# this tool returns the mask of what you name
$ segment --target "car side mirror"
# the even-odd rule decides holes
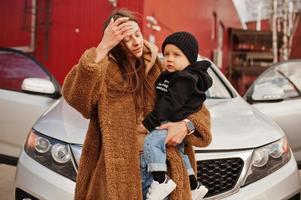
[[[56,90],[54,85],[50,80],[38,78],[27,78],[23,80],[21,87],[23,91],[34,93],[45,94],[55,94]]]
[[[283,89],[274,84],[268,83],[264,83],[266,84],[260,84],[254,85],[253,92],[251,96],[252,102],[278,102],[284,100],[285,96]]]

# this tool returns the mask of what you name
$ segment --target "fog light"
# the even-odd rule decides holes
[[[58,144],[56,144],[52,147],[51,152],[52,156],[55,161],[59,163],[65,163],[69,161],[71,157],[70,156],[69,150],[68,149],[66,145]]]

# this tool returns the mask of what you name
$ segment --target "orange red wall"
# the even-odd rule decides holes
[[[62,83],[65,76],[72,66],[77,63],[78,59],[85,49],[96,45],[100,42],[102,35],[102,25],[104,21],[114,8],[111,5],[108,0],[91,0],[87,1],[83,0],[38,0],[38,5],[36,39],[36,49],[33,55],[49,69],[55,76],[58,81]],[[227,27],[233,27],[240,28],[241,25],[231,0],[192,0],[188,1],[176,0],[154,0],[150,1],[144,0],[118,0],[118,8],[125,7],[141,14],[141,20],[142,32],[147,40],[152,33],[155,37],[155,43],[160,47],[163,40],[170,32],[183,30],[192,32],[198,38],[200,45],[200,53],[205,56],[212,59],[212,52],[217,46],[217,31],[215,27],[216,24],[222,23],[224,27],[223,54],[223,67],[222,69],[225,73],[227,64],[228,52],[228,36]],[[30,25],[30,20],[29,15],[24,14],[25,1],[11,0],[1,0],[0,9],[0,25],[2,28],[0,32],[0,46],[8,47],[28,45],[30,41],[29,32],[22,30],[25,18],[26,26]],[[158,21],[162,29],[160,32],[155,32],[148,28],[145,17],[150,15],[154,16]],[[47,29],[47,2],[50,2],[49,9],[49,26]]]
[[[164,0],[164,4],[159,0],[154,0],[150,1],[145,1],[144,10],[144,16],[153,16],[157,19],[158,23],[162,29],[160,32],[153,31],[146,27],[146,23],[144,23],[144,34],[147,39],[150,34],[155,35],[156,39],[156,44],[160,47],[165,37],[169,34],[175,31],[188,31],[193,33],[198,39],[200,47],[200,54],[209,58],[212,59],[214,49],[217,48],[217,25],[222,23],[224,27],[223,54],[223,65],[222,69],[225,73],[228,60],[228,49],[229,45],[227,28],[232,27],[241,28],[241,24],[233,4],[231,0],[192,0],[188,1],[176,0]],[[216,17],[213,16],[215,12]]]

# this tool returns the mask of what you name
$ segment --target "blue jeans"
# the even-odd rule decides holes
[[[144,156],[144,154],[141,154],[140,157],[140,164],[142,184],[143,200],[147,199],[146,198],[146,195],[151,184],[153,180],[153,178],[152,173],[147,170],[147,166]]]
[[[146,200],[146,195],[150,186],[153,181],[152,171],[167,171],[166,158],[166,152],[165,139],[167,135],[167,130],[154,130],[148,134],[145,138],[144,145],[144,152],[140,156],[140,162],[141,176],[143,196],[143,200]],[[188,156],[184,154],[184,144],[183,142],[177,146],[182,156],[184,163],[189,175],[195,174],[191,166]]]
[[[159,171],[167,171],[166,158],[166,149],[165,140],[167,135],[167,131],[166,129],[160,130],[154,130],[148,134],[145,138],[144,143],[144,156],[147,166],[147,168],[148,172]],[[180,143],[182,144],[177,145],[177,149],[178,148],[183,160],[188,173],[188,175],[190,175],[194,174],[194,172],[191,166],[188,156],[184,154],[184,142]]]
[[[143,200],[146,200],[146,196],[149,188],[151,184],[153,181],[153,177],[151,172],[148,172],[147,167],[147,165],[143,154],[141,154],[140,157],[140,161],[141,177],[143,197]],[[170,198],[168,197],[167,197],[163,200],[167,200]]]

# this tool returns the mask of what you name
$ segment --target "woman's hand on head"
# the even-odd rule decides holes
[[[168,146],[175,146],[181,143],[187,134],[188,132],[186,124],[184,121],[179,121],[181,122],[169,122],[160,126],[159,129],[168,129],[168,133],[166,138],[165,143]]]
[[[102,60],[98,58],[103,58],[103,57],[108,54],[108,52],[124,39],[124,38],[132,33],[132,25],[133,24],[129,23],[129,18],[125,17],[121,17],[114,21],[112,17],[110,22],[106,28],[104,32],[103,37],[101,41],[98,45],[96,49],[97,51],[97,57],[95,60],[96,63]]]

